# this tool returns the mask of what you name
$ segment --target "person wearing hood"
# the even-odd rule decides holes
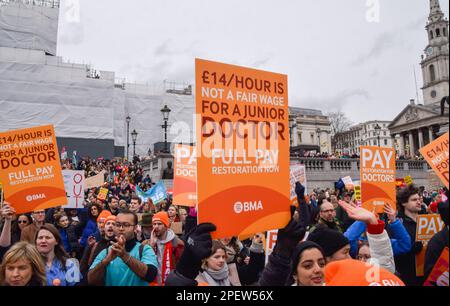
[[[84,227],[80,242],[81,247],[85,248],[87,245],[90,237],[94,237],[96,241],[100,241],[101,237],[98,226],[97,225],[97,219],[102,211],[102,208],[97,204],[92,204],[88,209],[88,214],[89,218],[85,227]]]
[[[158,273],[157,282],[159,286],[164,286],[166,280],[171,271],[175,270],[176,265],[183,251],[184,245],[183,241],[177,237],[175,233],[170,228],[170,221],[167,212],[162,211],[155,214],[152,219],[153,228],[151,237],[148,242],[154,250],[157,257],[158,267]]]
[[[292,286],[325,286],[325,274],[326,256],[322,248],[316,243],[309,241],[305,241],[298,244],[292,255],[291,275],[288,281],[287,286],[292,282],[294,282]]]
[[[445,225],[443,229],[432,237],[427,246],[425,258],[424,274],[424,278],[427,279],[435,265],[445,247],[449,247],[449,202],[448,200],[445,202],[443,202],[438,205],[438,211]]]

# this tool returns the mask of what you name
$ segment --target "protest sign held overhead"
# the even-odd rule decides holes
[[[196,175],[197,170],[196,163],[196,158],[195,147],[188,145],[181,145],[177,144],[175,147],[175,154],[174,158],[175,162],[174,170],[173,195],[173,202],[175,205],[194,206],[197,204]]]
[[[306,169],[305,166],[297,163],[291,163],[290,168],[290,189],[291,205],[296,206],[298,205],[297,194],[296,196],[295,190],[296,182],[300,182],[305,188],[305,192],[306,194],[307,190]]]
[[[449,188],[449,132],[445,133],[445,134],[426,146],[420,149],[420,152],[425,159],[439,177],[443,184],[448,188]]]
[[[67,204],[67,202],[63,179],[61,171],[61,164],[56,141],[54,129],[52,125],[46,126],[42,126],[0,133],[0,181],[2,182],[5,195],[5,201],[9,202],[15,209],[18,214]]]
[[[85,182],[84,171],[67,170],[63,170],[62,173],[63,175],[65,188],[67,196],[68,204],[63,207],[65,208],[83,208],[84,196],[84,188]]]
[[[361,146],[360,169],[361,186],[362,206],[370,211],[373,211],[377,213],[383,213],[383,208],[385,203],[389,203],[391,207],[395,207],[396,199],[396,162],[395,149],[389,148],[375,147]]]
[[[197,59],[196,68],[197,158],[198,223],[211,222],[217,225],[217,231],[213,233],[213,237],[239,236],[285,226],[290,219],[289,164],[289,144],[287,76],[279,74]]]

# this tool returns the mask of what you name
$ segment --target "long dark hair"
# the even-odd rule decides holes
[[[18,220],[21,216],[25,216],[26,217],[28,221],[28,225],[33,223],[33,221],[31,217],[31,215],[27,214],[22,214],[17,217],[17,218],[12,224],[11,228],[11,232],[14,234],[15,233],[19,235],[20,235],[21,231],[20,227],[19,226]]]
[[[57,242],[57,244],[54,248],[55,257],[59,260],[62,264],[63,269],[65,269],[66,263],[66,261],[69,257],[64,248],[61,236],[59,232],[53,225],[49,224],[44,224],[36,233],[35,239],[35,243],[36,243],[38,235],[39,235],[40,231],[45,230],[49,231],[55,238]],[[44,256],[42,256],[45,262],[45,260],[46,260]]]

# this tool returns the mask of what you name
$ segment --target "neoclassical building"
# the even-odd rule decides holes
[[[422,91],[424,104],[419,104],[412,100],[392,122],[389,126],[391,136],[398,155],[403,156],[412,156],[419,155],[418,150],[448,130],[449,119],[448,115],[449,111],[448,104],[441,104],[442,100],[449,96],[449,58],[448,19],[444,15],[440,7],[439,0],[430,0],[430,12],[426,28],[428,39],[428,43],[424,50],[422,57],[421,65],[423,77],[423,84]]]

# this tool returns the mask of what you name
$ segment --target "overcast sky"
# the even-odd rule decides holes
[[[392,120],[416,95],[413,67],[416,71],[419,89],[422,84],[420,57],[427,43],[427,35],[424,28],[429,14],[429,0],[204,0],[62,0],[58,42],[58,55],[73,62],[90,63],[95,69],[114,71],[117,77],[124,77],[131,82],[161,84],[165,79],[194,84],[194,61],[196,57],[287,74],[289,81],[289,105],[294,106],[319,109],[325,112],[332,110],[343,110],[354,123],[370,120]],[[441,6],[447,18],[449,7],[448,1],[441,1]],[[379,3],[379,19],[377,23],[377,3]]]

